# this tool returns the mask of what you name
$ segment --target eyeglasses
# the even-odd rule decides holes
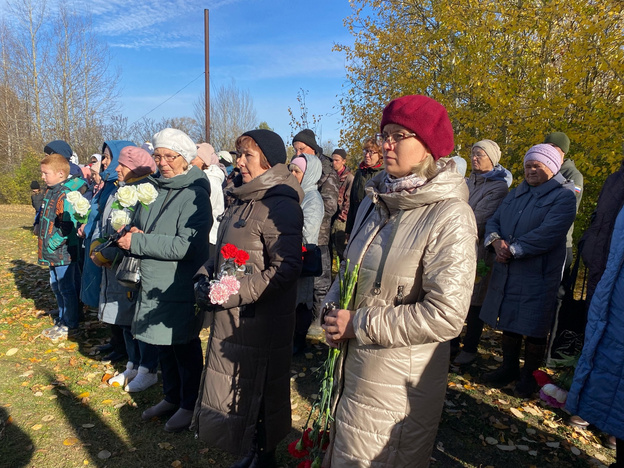
[[[414,133],[410,133],[404,134],[406,133],[397,132],[389,134],[384,132],[385,133],[377,133],[375,136],[377,144],[381,146],[385,143],[392,145],[396,144],[400,142],[405,139],[416,137],[418,135]]]
[[[174,162],[173,161],[181,155],[177,154],[175,155],[154,155],[153,158],[156,163],[158,163],[163,159],[168,163]]]

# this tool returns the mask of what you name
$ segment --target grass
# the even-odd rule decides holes
[[[160,386],[133,395],[109,386],[102,381],[123,367],[101,361],[94,348],[106,340],[106,329],[93,313],[88,312],[82,325],[84,331],[77,339],[55,343],[39,336],[42,329],[51,326],[50,319],[40,314],[56,306],[48,283],[48,271],[37,265],[36,239],[30,231],[32,209],[27,206],[0,206],[0,245],[4,246],[0,254],[0,465],[8,467],[200,467],[227,467],[236,460],[216,448],[207,448],[190,433],[170,434],[163,431],[164,421],[141,422],[141,411],[161,400]],[[499,363],[498,333],[487,330],[482,341],[478,360],[464,370],[451,369],[445,405],[433,455],[432,467],[580,467],[609,465],[615,453],[602,447],[599,434],[565,425],[568,414],[549,408],[537,400],[520,400],[507,393],[509,389],[495,390],[477,383],[478,375]],[[314,393],[319,389],[314,371],[326,357],[326,345],[316,342],[308,354],[294,358],[292,369],[292,402],[293,426],[290,436],[278,447],[278,461],[281,467],[297,467],[297,462],[288,455],[285,444],[300,437]],[[202,333],[204,344],[208,334]]]

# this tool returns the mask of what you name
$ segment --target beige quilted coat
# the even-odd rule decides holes
[[[454,164],[441,159],[438,163],[440,171],[432,180],[412,193],[385,194],[383,171],[367,184],[367,198],[361,203],[346,255],[352,265],[359,263],[361,268],[353,310],[356,337],[343,346],[342,364],[339,368],[339,396],[332,440],[323,465],[336,468],[359,467],[428,467],[445,397],[450,349],[448,341],[460,333],[469,307],[475,274],[477,229],[473,212],[468,203],[468,191],[465,181],[454,169]],[[379,294],[373,292],[384,245],[390,245]],[[338,302],[339,286],[335,281],[326,300]],[[393,240],[389,240],[396,220],[400,214],[400,221]],[[372,202],[376,207],[369,211]]]

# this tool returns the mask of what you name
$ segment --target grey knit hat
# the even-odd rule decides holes
[[[492,140],[484,139],[474,144],[473,147],[478,147],[482,149],[488,156],[494,167],[499,163],[501,156],[501,152],[500,148],[498,144]]]

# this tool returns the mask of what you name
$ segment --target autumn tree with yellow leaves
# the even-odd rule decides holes
[[[393,98],[407,94],[426,94],[446,106],[454,128],[457,153],[468,159],[470,145],[485,137],[499,142],[503,155],[501,163],[513,172],[516,182],[522,179],[522,157],[530,146],[543,141],[544,135],[553,131],[564,131],[572,141],[570,155],[585,178],[586,188],[580,216],[585,219],[593,209],[598,192],[607,175],[617,169],[622,159],[624,70],[624,2],[612,0],[418,0],[392,1],[366,0],[353,3],[354,12],[344,23],[355,37],[354,46],[337,45],[336,49],[346,53],[348,85],[341,101],[344,122],[341,137],[354,154],[359,154],[362,139],[377,133],[383,107]]]

